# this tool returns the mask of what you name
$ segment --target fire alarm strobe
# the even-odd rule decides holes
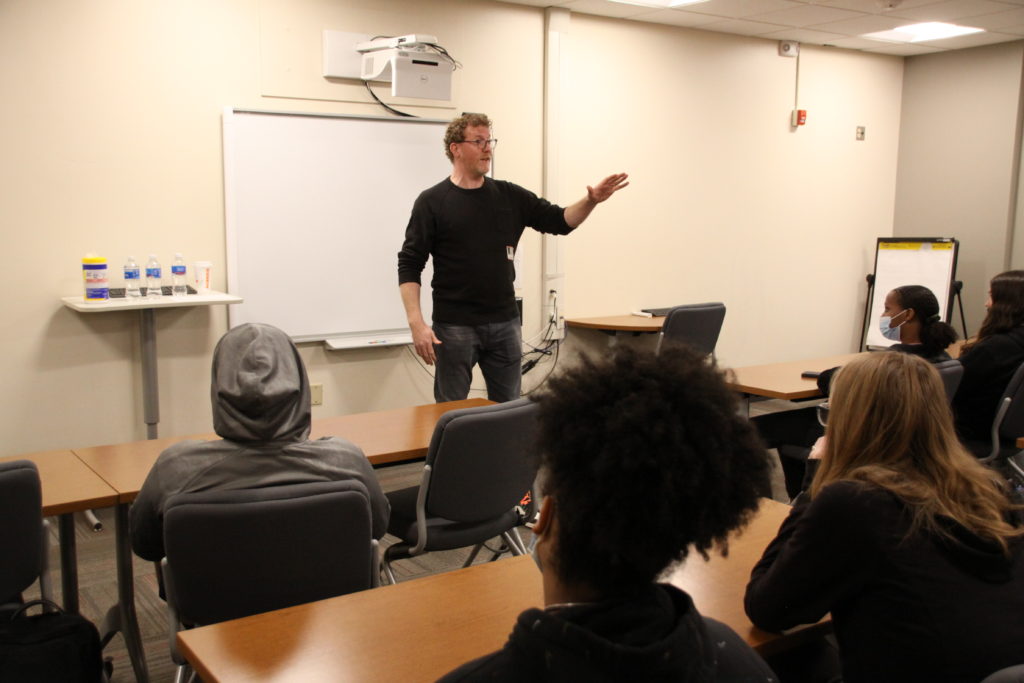
[[[780,56],[789,57],[796,57],[799,53],[799,43],[795,41],[780,40],[778,44],[778,52]]]

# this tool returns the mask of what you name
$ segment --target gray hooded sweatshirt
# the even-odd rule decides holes
[[[391,508],[361,448],[339,437],[326,437],[313,441],[308,440],[311,422],[310,390],[304,364],[294,344],[283,331],[265,324],[246,324],[228,331],[214,351],[211,396],[214,430],[223,439],[215,441],[185,440],[164,450],[149,473],[130,511],[131,540],[134,552],[144,559],[158,561],[164,556],[163,521],[167,500],[176,493],[215,490],[232,490],[301,483],[354,479],[363,483],[369,493],[374,539],[384,536]]]

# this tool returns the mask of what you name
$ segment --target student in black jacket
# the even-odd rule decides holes
[[[957,433],[977,454],[987,454],[991,446],[991,428],[998,401],[1014,373],[1024,360],[1024,270],[1003,272],[992,279],[986,307],[988,311],[976,337],[964,346],[960,358],[965,371],[953,402]]]
[[[1024,530],[1010,522],[1012,507],[994,474],[972,458],[956,439],[941,380],[932,365],[908,354],[879,353],[859,357],[840,369],[833,387],[826,435],[815,447],[810,463],[820,463],[809,490],[798,497],[791,513],[753,571],[745,597],[746,611],[755,625],[772,632],[815,621],[830,613],[839,645],[844,683],[976,682],[999,669],[1024,662]]]
[[[686,592],[656,580],[667,567],[686,558],[691,549],[704,556],[716,546],[724,549],[728,533],[744,525],[756,508],[769,465],[749,422],[738,415],[737,399],[718,370],[689,348],[666,348],[658,355],[619,348],[611,359],[598,361],[588,359],[551,381],[541,398],[539,452],[543,493],[534,552],[542,571],[545,607],[523,611],[503,649],[466,664],[444,677],[442,681],[645,681],[758,683],[776,680],[767,665],[728,626],[700,616]]]

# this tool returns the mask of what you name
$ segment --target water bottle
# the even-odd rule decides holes
[[[186,274],[186,266],[181,252],[175,253],[171,268],[172,278],[172,295],[176,297],[183,297],[187,295]]]
[[[149,259],[146,265],[147,293],[147,297],[158,297],[162,296],[161,286],[162,272],[160,264],[155,254],[150,254]]]
[[[141,292],[140,286],[141,282],[140,268],[133,256],[129,256],[124,266],[125,293],[126,297],[141,297]]]

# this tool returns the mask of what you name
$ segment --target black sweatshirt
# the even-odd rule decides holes
[[[919,531],[910,534],[910,516],[905,504],[892,494],[876,486],[842,480],[824,488],[808,504],[803,494],[753,571],[745,598],[745,608],[755,626],[774,631],[815,622],[830,612],[841,652],[844,683],[977,682],[992,672],[1024,661],[1024,554],[1021,542],[1015,542],[1009,559],[994,545],[947,518],[939,518],[954,538],[947,538]]]
[[[398,260],[399,283],[418,282],[429,255],[433,257],[433,320],[447,324],[472,325],[509,321],[519,316],[514,299],[514,270],[512,258],[525,226],[550,234],[568,234],[572,229],[565,223],[563,209],[510,182],[485,178],[482,187],[470,190],[458,187],[448,178],[421,193],[414,205]]]
[[[980,341],[962,353],[959,359],[964,369],[963,376],[952,404],[958,435],[964,440],[988,441],[991,436],[991,426],[994,419],[999,399],[1016,370],[1024,360],[1024,325],[1002,333],[994,334]]]

